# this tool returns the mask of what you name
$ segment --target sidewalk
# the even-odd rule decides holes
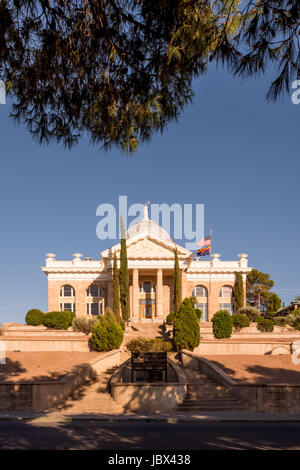
[[[0,420],[15,420],[37,422],[37,423],[44,422],[79,421],[89,420],[110,422],[138,421],[147,422],[157,421],[158,422],[178,423],[189,422],[245,422],[300,422],[300,414],[282,414],[278,413],[274,414],[254,412],[224,412],[190,413],[172,413],[142,414],[138,413],[118,414],[90,414],[86,413],[78,414],[71,414],[60,412],[0,412]]]

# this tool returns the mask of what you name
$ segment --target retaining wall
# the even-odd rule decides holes
[[[149,413],[158,412],[165,412],[176,408],[184,399],[187,392],[187,380],[182,370],[168,357],[168,364],[176,371],[178,382],[157,382],[153,383],[143,382],[122,382],[122,376],[128,361],[119,368],[112,377],[110,384],[112,398],[126,410]]]
[[[99,372],[110,368],[120,364],[120,349],[103,353],[99,353],[99,357],[93,359],[87,364],[79,366],[75,371],[67,375],[56,381],[42,382],[37,381],[29,382],[12,383],[6,382],[0,382],[0,411],[39,411],[46,410],[64,401],[72,391],[75,388],[86,382],[86,379],[95,378]]]
[[[189,351],[182,351],[182,359],[184,367],[201,371],[222,385],[230,389],[232,394],[242,399],[247,404],[250,411],[282,413],[296,413],[300,412],[300,385],[282,384],[242,384],[238,383],[212,362]]]

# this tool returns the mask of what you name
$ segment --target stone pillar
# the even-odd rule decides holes
[[[156,292],[156,318],[164,319],[163,318],[163,270],[161,269],[157,269],[157,273]]]
[[[139,273],[138,269],[133,269],[132,282],[132,319],[136,321],[139,317]]]

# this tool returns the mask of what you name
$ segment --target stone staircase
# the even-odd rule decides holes
[[[108,387],[110,378],[116,368],[112,368],[102,372],[98,373],[97,378],[89,381],[80,387],[76,388],[64,403],[61,404],[51,411],[60,411],[67,415],[96,414],[105,414],[109,415],[114,414],[124,414],[123,408],[114,401],[109,392]]]
[[[213,411],[225,411],[244,410],[248,407],[242,401],[231,394],[230,390],[214,381],[206,375],[196,370],[184,369],[188,381],[187,394],[183,402],[178,406],[177,410],[186,412]]]

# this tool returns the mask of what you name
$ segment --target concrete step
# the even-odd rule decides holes
[[[55,408],[68,414],[74,414],[87,413],[91,414],[95,413],[108,414],[118,414],[123,413],[123,408],[114,401],[108,390],[109,381],[112,374],[115,369],[112,368],[98,374],[96,381],[89,380],[88,382],[74,390],[68,399],[62,404]]]

